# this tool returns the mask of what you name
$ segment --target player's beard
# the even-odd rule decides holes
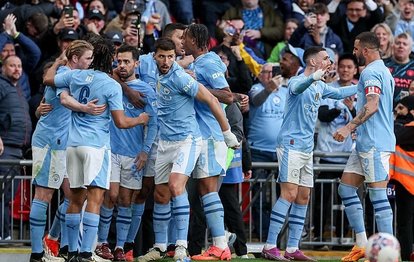
[[[360,55],[356,56],[358,63],[359,66],[365,66],[366,60],[363,56],[362,54],[358,54]]]

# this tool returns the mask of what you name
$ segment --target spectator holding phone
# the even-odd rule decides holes
[[[311,46],[321,46],[327,48],[335,49],[341,55],[343,51],[343,45],[341,40],[338,35],[335,34],[331,28],[327,26],[327,23],[330,19],[329,11],[326,5],[322,3],[316,3],[309,9],[309,13],[305,17],[304,22],[294,31],[289,41],[291,45],[305,49]]]

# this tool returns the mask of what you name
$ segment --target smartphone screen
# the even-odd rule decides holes
[[[73,17],[73,7],[71,6],[65,6],[64,9],[64,14],[70,16],[68,17]]]
[[[274,77],[278,75],[281,75],[281,70],[280,66],[273,66],[272,69],[272,77]]]

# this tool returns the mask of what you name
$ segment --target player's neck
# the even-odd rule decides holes
[[[195,59],[200,56],[205,54],[209,51],[208,50],[207,48],[198,48],[200,49],[195,50],[192,55],[193,55],[194,59]]]

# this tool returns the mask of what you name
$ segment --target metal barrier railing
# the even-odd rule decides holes
[[[305,224],[304,233],[302,240],[302,245],[319,246],[342,246],[353,245],[354,241],[354,236],[353,232],[344,232],[346,218],[342,204],[338,201],[334,201],[336,198],[336,189],[339,182],[339,178],[334,179],[316,179],[315,184],[321,187],[321,195],[315,196],[313,191],[308,211],[308,218]],[[271,174],[265,179],[254,179],[248,180],[249,186],[248,190],[243,191],[240,186],[239,195],[241,202],[249,202],[242,210],[244,216],[248,216],[247,226],[248,228],[248,242],[254,242],[263,243],[266,239],[267,235],[263,234],[265,226],[262,222],[264,217],[263,212],[263,204],[270,200],[271,208],[277,199],[276,178],[278,163],[258,162],[253,162],[253,169],[264,169],[271,170]],[[23,219],[26,211],[20,209],[20,218],[11,219],[11,227],[14,232],[10,240],[0,240],[0,244],[24,243],[22,244],[30,243],[29,232],[30,234],[29,223]],[[253,233],[252,214],[252,203],[257,199],[259,200],[260,212],[260,225],[259,234],[255,236]],[[314,173],[325,172],[342,172],[345,166],[342,164],[326,164],[314,163]],[[10,181],[6,181],[3,174],[0,174],[0,181],[4,181],[0,186],[1,207],[4,212],[6,206],[4,202],[4,192],[5,182],[13,184],[16,181],[20,182],[29,180],[32,176],[16,176]],[[0,160],[0,165],[25,166],[32,166],[32,160]],[[347,157],[350,153],[336,153],[314,152],[314,157]],[[326,221],[314,221],[315,203],[319,200],[321,208],[319,217],[322,218],[328,214]],[[331,192],[328,200],[323,197],[324,192],[328,187]],[[335,221],[340,221],[339,225],[341,234],[337,235],[333,232],[338,225]],[[256,184],[260,190],[254,196],[251,189]],[[48,220],[50,225],[53,218],[51,208],[49,208]],[[264,187],[268,187],[268,194],[264,196],[260,193]],[[320,232],[313,232],[315,223],[319,223],[319,227]],[[16,210],[12,203],[10,213],[13,214]],[[20,203],[24,203],[24,194],[21,194]],[[15,191],[12,186],[10,194],[14,197]],[[24,183],[20,183],[20,190],[24,190]],[[32,198],[32,188],[30,185],[30,202]],[[4,215],[0,220],[2,226],[4,223]],[[364,203],[364,195],[361,193],[362,202]],[[286,237],[286,233],[281,236]],[[325,211],[328,207],[329,212]],[[57,201],[61,201],[59,197]],[[319,238],[315,238],[317,234]],[[375,224],[373,228],[375,231]]]

